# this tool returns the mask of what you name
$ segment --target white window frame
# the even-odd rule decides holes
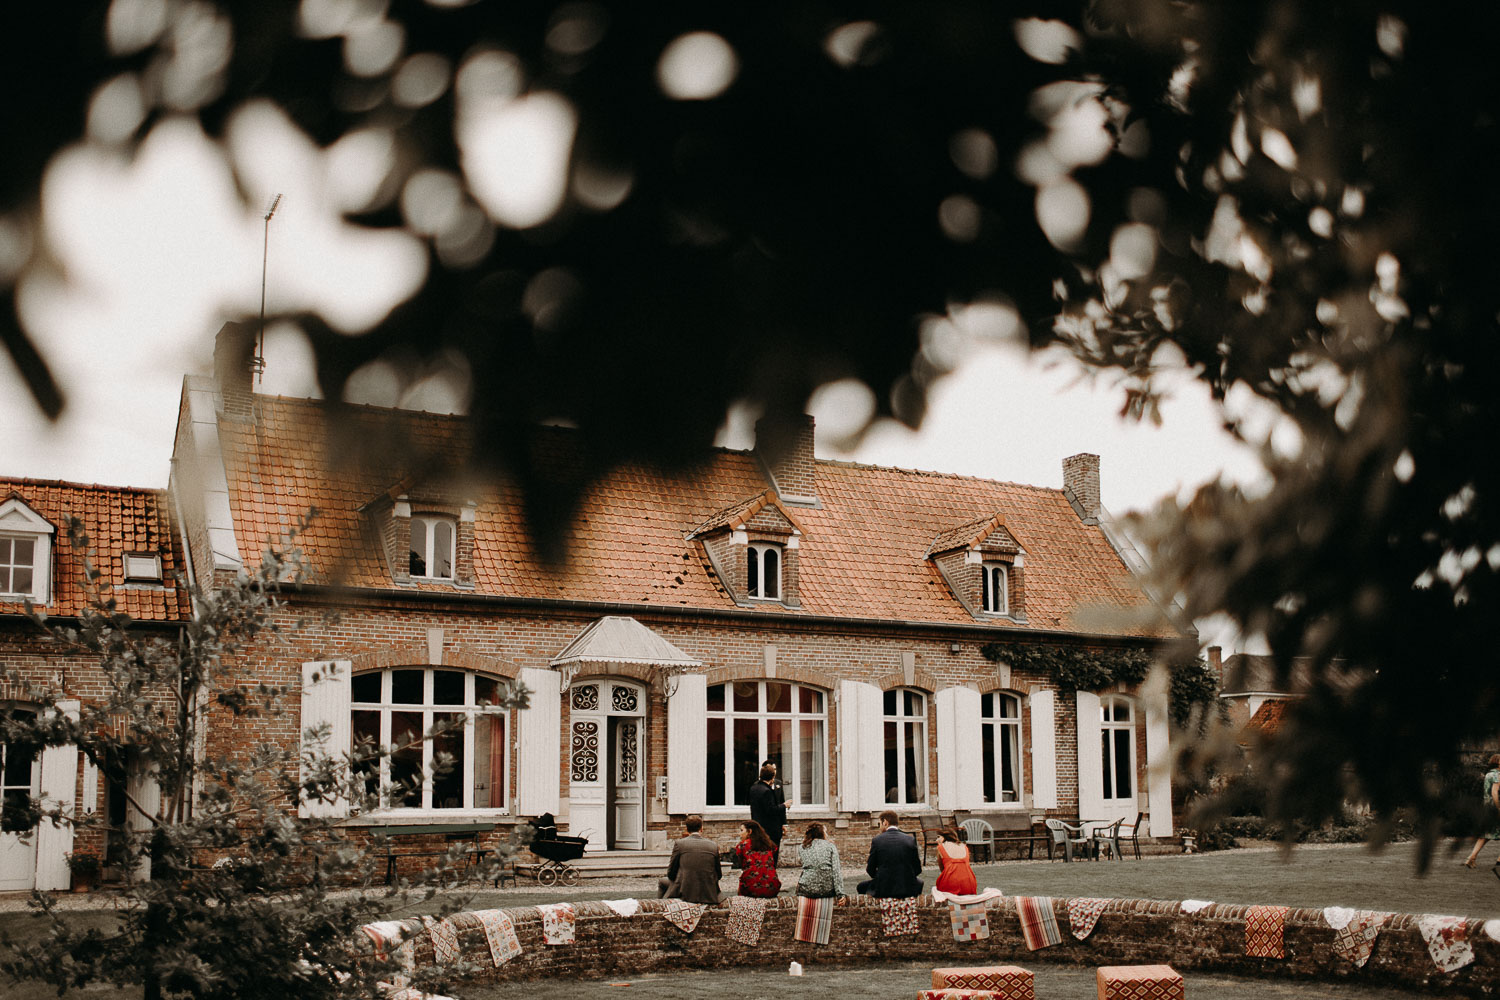
[[[982,694],[980,705],[981,742],[979,749],[982,758],[984,730],[994,730],[991,741],[992,755],[988,762],[994,769],[996,798],[983,798],[983,772],[980,780],[981,796],[985,804],[1003,808],[1022,805],[1025,800],[1025,771],[1021,754],[1024,747],[1022,721],[1022,697],[1007,691],[998,690]],[[1011,743],[1014,768],[1014,799],[1003,799],[1003,743],[1008,737]],[[1010,703],[1015,707],[1015,716],[1001,716],[998,711],[1003,700]],[[984,712],[987,703],[992,710],[987,717]]]
[[[1136,735],[1137,710],[1132,700],[1122,695],[1108,695],[1100,698],[1100,733],[1102,774],[1100,792],[1106,805],[1135,802],[1138,790]],[[1119,795],[1113,779],[1118,765],[1115,734],[1127,732],[1128,769],[1131,785],[1128,795]],[[1122,721],[1118,719],[1118,708],[1125,708],[1128,718]]]
[[[883,692],[881,731],[881,745],[883,753],[888,746],[885,734],[886,726],[894,725],[896,734],[896,798],[890,798],[891,778],[886,760],[882,758],[882,777],[887,788],[886,805],[898,808],[925,808],[931,800],[930,781],[928,724],[929,696],[923,690],[902,687]],[[906,729],[909,724],[920,728],[921,794],[919,798],[911,798],[907,793],[910,783],[906,762]],[[921,710],[917,713],[907,712],[908,695],[917,697]],[[895,694],[896,711],[894,715],[885,708],[884,700]],[[917,739],[912,739],[912,746],[917,747]]]
[[[1008,567],[1005,563],[985,562],[981,564],[982,578],[982,610],[986,613],[1000,615],[1008,615]]]
[[[749,598],[754,600],[781,601],[783,590],[783,570],[785,563],[785,552],[783,546],[772,543],[750,543],[747,547],[747,576],[746,591]],[[775,573],[770,575],[766,571],[766,557],[768,553],[775,557]],[[752,586],[749,577],[752,570],[755,574],[755,585]],[[773,578],[774,588],[767,588],[767,580]]]
[[[705,786],[705,814],[742,814],[748,804],[730,801],[734,795],[733,753],[734,721],[752,719],[757,721],[757,763],[768,759],[767,721],[772,720],[790,720],[791,749],[786,755],[788,766],[778,774],[778,780],[783,784],[789,809],[824,813],[830,808],[828,775],[832,772],[828,752],[828,719],[831,693],[820,687],[771,678],[763,680],[734,680],[708,686],[708,692],[715,687],[724,687],[724,710],[707,710],[706,719],[724,721],[724,804],[707,804],[707,786]],[[818,723],[821,756],[824,766],[822,773],[813,777],[821,782],[820,801],[800,802],[802,743],[800,722],[813,721]],[[789,685],[791,712],[769,712],[765,710],[767,683]],[[735,710],[733,706],[733,685],[755,683],[757,711]],[[804,688],[816,693],[821,698],[822,712],[801,712],[800,693]],[[708,756],[705,752],[704,771],[707,775]]]
[[[456,574],[458,527],[457,519],[447,515],[432,513],[420,513],[411,515],[410,525],[414,535],[419,526],[423,529],[426,573],[410,572],[410,537],[408,541],[408,574],[411,579],[434,580],[453,580]],[[450,571],[447,575],[436,575],[432,571],[439,560],[435,558],[437,527],[441,523],[449,528],[449,550],[447,554]]]
[[[434,746],[430,740],[422,740],[421,772],[422,776],[421,805],[388,805],[376,811],[380,815],[430,815],[439,817],[507,814],[510,801],[510,749],[515,731],[515,722],[509,707],[475,705],[476,678],[481,675],[475,671],[444,667],[399,666],[373,671],[362,671],[351,678],[350,725],[351,749],[354,741],[353,712],[377,710],[380,714],[380,746],[392,749],[392,712],[421,712],[423,734],[431,729],[436,714],[461,714],[466,718],[462,733],[464,753],[460,779],[465,805],[455,808],[432,806],[431,769],[434,757]],[[504,721],[500,770],[502,806],[473,806],[476,720],[490,718],[500,716]],[[423,673],[422,704],[392,702],[393,672],[420,669]],[[434,676],[438,671],[464,674],[464,703],[460,705],[434,705]],[[375,702],[353,700],[353,680],[375,673],[380,673],[380,700]],[[383,792],[390,788],[390,760],[387,755],[380,761],[380,786]],[[506,678],[484,674],[487,679],[495,680],[504,688],[508,683]]]
[[[122,554],[122,570],[125,583],[161,583],[163,579],[162,559],[159,553],[143,552],[127,552]]]
[[[8,571],[0,581],[0,600],[18,603],[28,598],[38,605],[44,605],[50,602],[52,553],[55,530],[52,525],[19,497],[13,497],[0,503],[0,538],[33,542],[31,587],[26,590],[9,589],[13,583],[13,573]],[[6,565],[9,571],[16,565],[13,560]]]

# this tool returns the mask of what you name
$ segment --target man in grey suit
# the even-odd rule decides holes
[[[722,876],[718,844],[700,835],[703,820],[697,815],[688,815],[685,820],[686,835],[674,843],[666,877],[658,881],[658,896],[666,898],[679,898],[689,902],[717,905],[720,901],[719,883]]]
[[[877,898],[908,898],[920,895],[924,886],[921,876],[921,862],[914,837],[898,828],[899,819],[895,811],[887,810],[880,815],[880,832],[872,841],[867,864],[867,873],[872,877],[858,884],[858,892]]]

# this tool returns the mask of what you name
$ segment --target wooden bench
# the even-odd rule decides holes
[[[1039,843],[1046,847],[1049,861],[1053,852],[1051,839],[1045,828],[1038,829],[1028,812],[1006,812],[991,813],[967,813],[965,818],[979,818],[990,824],[994,831],[992,842],[997,853],[1000,844],[1026,844],[1028,859],[1034,859],[1035,846]]]
[[[403,858],[437,858],[447,856],[453,844],[468,841],[466,867],[480,864],[489,849],[478,847],[479,835],[495,830],[495,823],[439,823],[437,824],[377,826],[368,828],[370,835],[385,837],[385,855],[387,862],[385,884],[390,885],[394,881],[399,860]],[[403,847],[399,838],[442,835],[446,842],[442,847]],[[515,873],[502,870],[496,884],[508,876],[514,884]]]

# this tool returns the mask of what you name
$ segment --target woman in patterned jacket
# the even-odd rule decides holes
[[[815,822],[809,825],[801,847],[800,856],[802,868],[797,887],[797,895],[814,898],[841,897],[845,892],[839,855],[836,846],[826,838],[823,825]]]

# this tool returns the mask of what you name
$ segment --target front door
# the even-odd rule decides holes
[[[644,842],[644,763],[646,690],[633,682],[592,679],[577,681],[569,691],[569,824],[572,835],[588,837],[588,851],[612,849],[642,849]]]
[[[27,798],[39,794],[40,767],[38,750],[32,746],[0,743],[0,890],[32,889],[36,879],[36,838],[32,826],[26,822]],[[21,839],[24,833],[32,834],[27,840]]]

